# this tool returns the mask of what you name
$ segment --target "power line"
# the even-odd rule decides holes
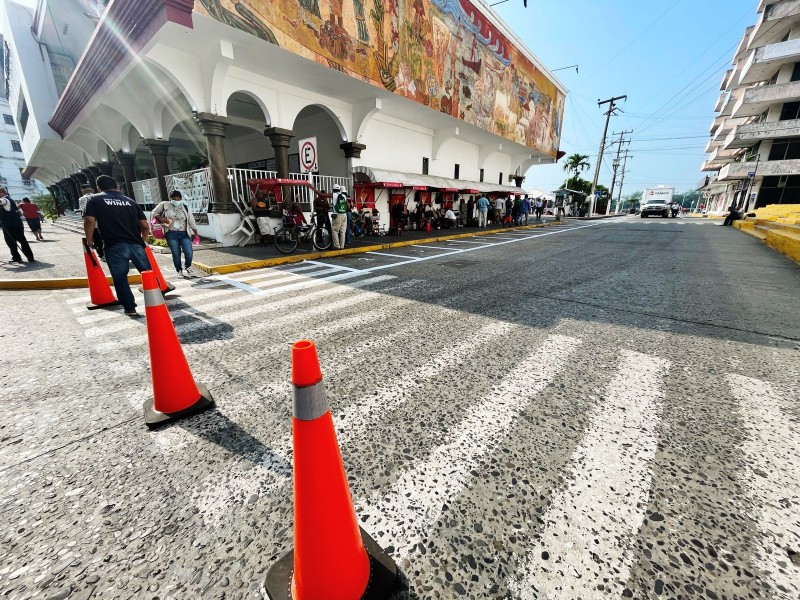
[[[671,5],[645,28],[632,40],[627,45],[593,73],[590,78],[594,77],[621,55],[637,41],[674,8],[682,0],[675,0],[675,2]]]

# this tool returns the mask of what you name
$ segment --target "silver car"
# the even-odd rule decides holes
[[[641,207],[641,219],[652,215],[659,215],[664,218],[668,218],[670,211],[670,204],[658,199],[647,200],[647,203]]]

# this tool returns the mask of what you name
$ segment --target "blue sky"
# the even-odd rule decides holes
[[[605,118],[596,101],[627,94],[628,100],[618,105],[626,112],[612,119],[608,132],[633,131],[623,195],[656,185],[675,186],[679,192],[694,189],[704,175],[700,170],[722,78],[746,27],[757,22],[757,0],[530,0],[526,10],[521,0],[511,0],[493,7],[549,69],[579,64],[579,72],[564,70],[554,73],[569,90],[561,146],[563,152],[588,154],[593,167],[582,176],[591,180]],[[561,160],[559,164],[530,168],[523,187],[554,191],[566,179]],[[599,182],[609,187],[611,181],[611,159],[607,150]]]

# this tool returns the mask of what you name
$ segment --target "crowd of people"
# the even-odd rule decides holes
[[[354,200],[346,190],[337,185],[333,189],[330,200],[324,195],[316,196],[313,207],[317,226],[326,228],[331,231],[334,249],[346,248],[353,236],[386,234],[400,236],[407,230],[428,231],[439,229],[455,229],[461,227],[484,227],[496,225],[510,226],[527,224],[532,220],[541,221],[546,207],[545,201],[540,198],[530,198],[526,195],[501,197],[490,200],[486,195],[470,196],[468,201],[460,201],[460,210],[456,209],[452,200],[440,205],[417,201],[410,210],[405,201],[393,202],[390,207],[390,222],[388,230],[384,232],[379,225],[379,212],[375,207],[358,209]],[[292,202],[287,212],[287,217],[300,227],[307,224],[300,205]]]
[[[392,206],[392,225],[390,230],[397,235],[401,234],[403,229],[411,228],[422,231],[430,231],[434,229],[454,229],[460,227],[485,227],[495,225],[510,226],[528,224],[531,219],[541,221],[546,203],[541,199],[532,199],[527,196],[517,196],[497,197],[491,201],[485,194],[478,197],[472,196],[465,202],[461,201],[461,210],[455,211],[452,201],[440,207],[418,201],[410,212],[401,201]]]

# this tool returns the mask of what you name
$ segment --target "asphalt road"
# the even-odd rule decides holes
[[[800,367],[800,267],[742,233],[704,221],[626,218],[404,248],[196,281],[179,280],[168,305],[195,378],[211,389],[217,409],[149,433],[140,406],[152,393],[145,322],[110,311],[87,312],[83,292],[4,292],[1,296],[3,366],[0,377],[0,598],[258,598],[266,569],[292,544],[290,343],[301,338],[316,340],[359,522],[395,559],[403,574],[399,598],[605,599],[610,598],[800,598]]]

